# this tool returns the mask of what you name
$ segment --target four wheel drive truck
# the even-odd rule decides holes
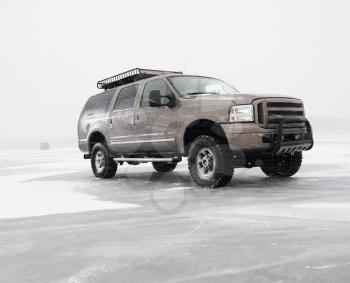
[[[154,169],[160,173],[172,172],[183,157],[187,157],[189,171],[195,183],[200,186],[213,188],[227,185],[231,179],[235,168],[245,168],[260,167],[268,177],[289,177],[297,173],[302,163],[302,152],[313,148],[313,139],[311,125],[305,117],[304,106],[300,99],[280,96],[260,96],[249,94],[242,94],[233,87],[219,79],[202,76],[185,75],[180,72],[149,70],[137,68],[99,81],[96,86],[103,92],[89,98],[81,113],[78,124],[78,142],[85,159],[91,159],[91,167],[95,176],[101,178],[110,178],[114,176],[118,167],[125,162],[134,165],[146,162],[152,162]]]

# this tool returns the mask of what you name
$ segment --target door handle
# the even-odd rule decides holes
[[[139,114],[136,114],[135,119],[135,124],[139,124],[140,122],[140,118]]]

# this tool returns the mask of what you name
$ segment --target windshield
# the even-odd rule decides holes
[[[208,94],[236,94],[240,93],[236,89],[222,81],[214,78],[203,77],[197,76],[170,76],[168,78],[178,93],[182,96],[186,96]]]

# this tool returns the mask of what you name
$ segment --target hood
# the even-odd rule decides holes
[[[230,101],[234,104],[236,105],[251,104],[254,100],[258,99],[275,98],[277,98],[298,99],[298,98],[280,95],[272,94],[267,94],[263,95],[257,94],[241,93],[236,95],[208,94],[195,96],[189,99],[199,100],[203,100],[216,101],[216,102],[221,101]]]

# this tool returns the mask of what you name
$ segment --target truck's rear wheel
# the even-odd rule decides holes
[[[188,164],[191,175],[196,184],[202,187],[206,187],[213,188],[227,185],[232,178],[234,168],[233,167],[233,157],[228,145],[222,142],[218,139],[210,136],[204,135],[197,137],[191,145],[189,151],[188,160]]]
[[[266,160],[264,161],[262,166],[261,167],[262,170],[267,176],[272,177],[281,178],[286,177],[290,177],[297,173],[299,170],[301,166],[302,162],[302,152],[295,152],[295,153],[287,155],[280,156],[270,160]]]
[[[159,172],[160,172],[164,173],[173,171],[176,168],[177,164],[175,163],[156,162],[153,162],[152,164],[154,169]]]
[[[99,178],[110,178],[114,176],[117,170],[117,166],[119,166],[114,161],[109,155],[105,145],[101,143],[96,143],[93,147],[93,148],[91,152],[91,164],[92,170],[95,176]]]

